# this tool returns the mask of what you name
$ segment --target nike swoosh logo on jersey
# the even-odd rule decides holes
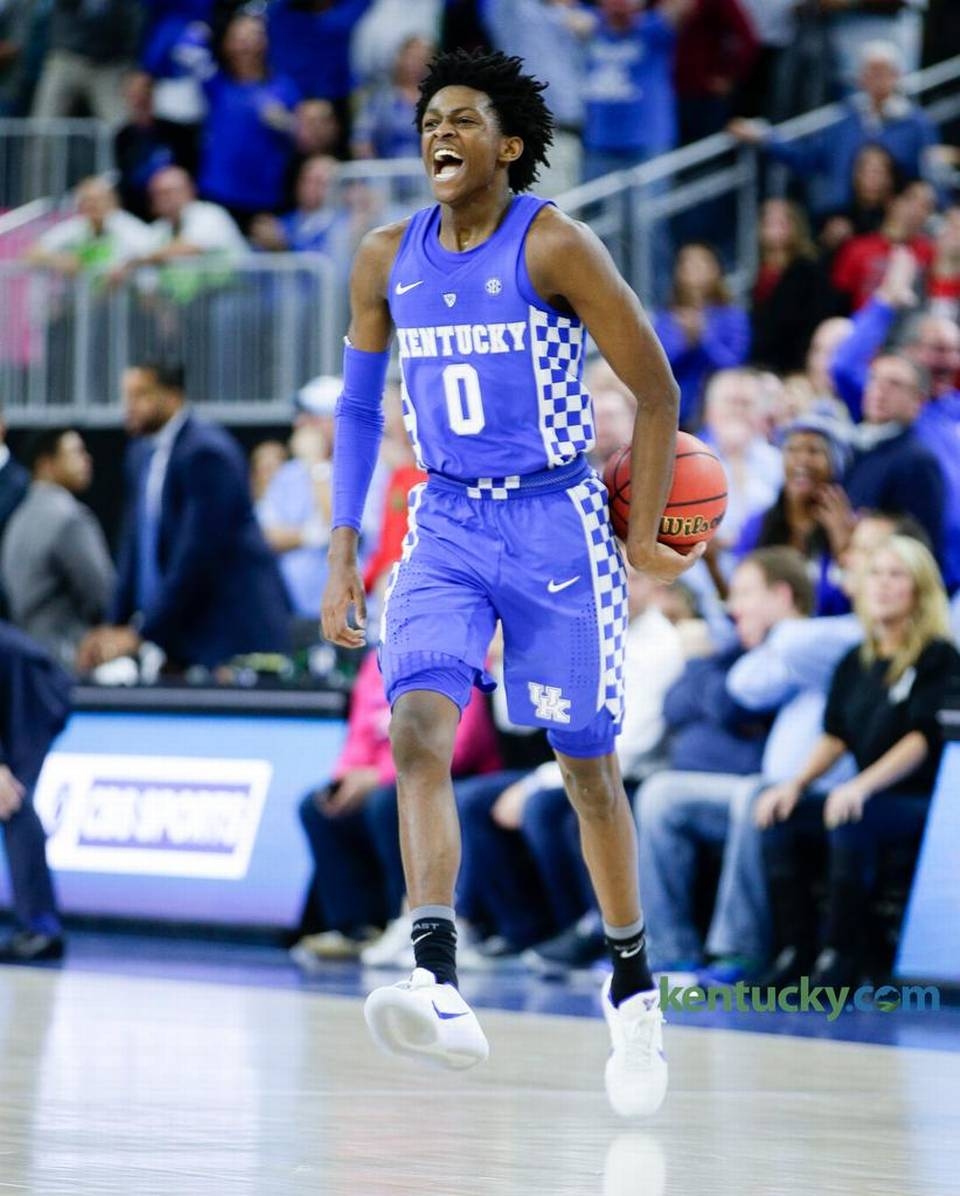
[[[555,582],[552,578],[549,582],[547,588],[549,593],[554,594],[566,589],[574,584],[580,579],[580,575],[576,576],[563,582]]]
[[[638,944],[633,947],[625,950],[618,950],[617,953],[621,959],[626,959],[637,955],[642,948],[643,944]]]
[[[422,284],[424,280],[418,280],[418,281],[408,284],[397,283],[395,289],[396,296],[402,295]]]
[[[450,1020],[466,1016],[466,1011],[456,1012],[448,1012],[440,1010],[437,1006],[435,1002],[432,1002],[433,1007],[439,1019],[444,1020]]]

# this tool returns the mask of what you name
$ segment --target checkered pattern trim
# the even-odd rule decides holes
[[[628,618],[627,576],[619,545],[612,533],[609,519],[606,490],[598,478],[594,475],[567,491],[580,516],[588,544],[597,614],[600,655],[601,662],[597,709],[606,708],[617,723],[621,723],[624,707],[624,688],[623,671]]]
[[[401,565],[409,559],[419,540],[417,516],[426,486],[426,482],[421,482],[411,488],[408,498],[408,531],[402,543],[400,560],[393,564],[387,586],[384,593],[380,624],[380,644],[386,643],[387,612],[390,599],[397,582]]]
[[[518,474],[502,478],[478,478],[475,485],[469,485],[466,492],[469,498],[490,498],[498,500],[507,500],[510,496],[510,491],[520,490],[521,478]]]
[[[581,383],[581,370],[584,346],[584,329],[578,321],[529,306],[530,348],[538,395],[539,425],[548,461],[551,466],[567,463],[594,446],[595,438],[590,396]]]

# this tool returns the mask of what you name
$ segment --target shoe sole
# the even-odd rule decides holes
[[[662,1074],[653,1074],[648,1081],[648,1086],[639,1100],[631,1095],[624,1097],[617,1092],[617,1079],[612,1073],[609,1059],[605,1072],[605,1087],[609,1103],[612,1109],[618,1116],[627,1119],[652,1117],[659,1111],[665,1100],[669,1085],[669,1076],[667,1068],[663,1069]]]
[[[372,992],[364,1004],[364,1018],[376,1045],[386,1053],[412,1058],[450,1070],[465,1070],[485,1061],[489,1053],[488,1043],[483,1039],[484,1052],[478,1055],[452,1051],[441,1043],[438,1024],[433,1016],[401,999],[389,987]]]

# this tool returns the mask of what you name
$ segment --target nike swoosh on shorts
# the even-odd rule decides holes
[[[557,593],[571,586],[580,579],[580,574],[570,579],[559,583],[551,579],[548,584],[547,588],[549,593]]]

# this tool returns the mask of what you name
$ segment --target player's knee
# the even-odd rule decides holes
[[[580,817],[590,819],[602,819],[611,817],[623,795],[622,784],[618,773],[607,756],[579,761],[574,764],[568,761],[561,764],[567,792],[574,807]]]
[[[390,724],[390,735],[393,757],[399,778],[408,778],[427,773],[449,772],[452,756],[453,738],[457,723],[440,716],[433,702],[418,700],[418,696],[405,695],[394,707]]]

